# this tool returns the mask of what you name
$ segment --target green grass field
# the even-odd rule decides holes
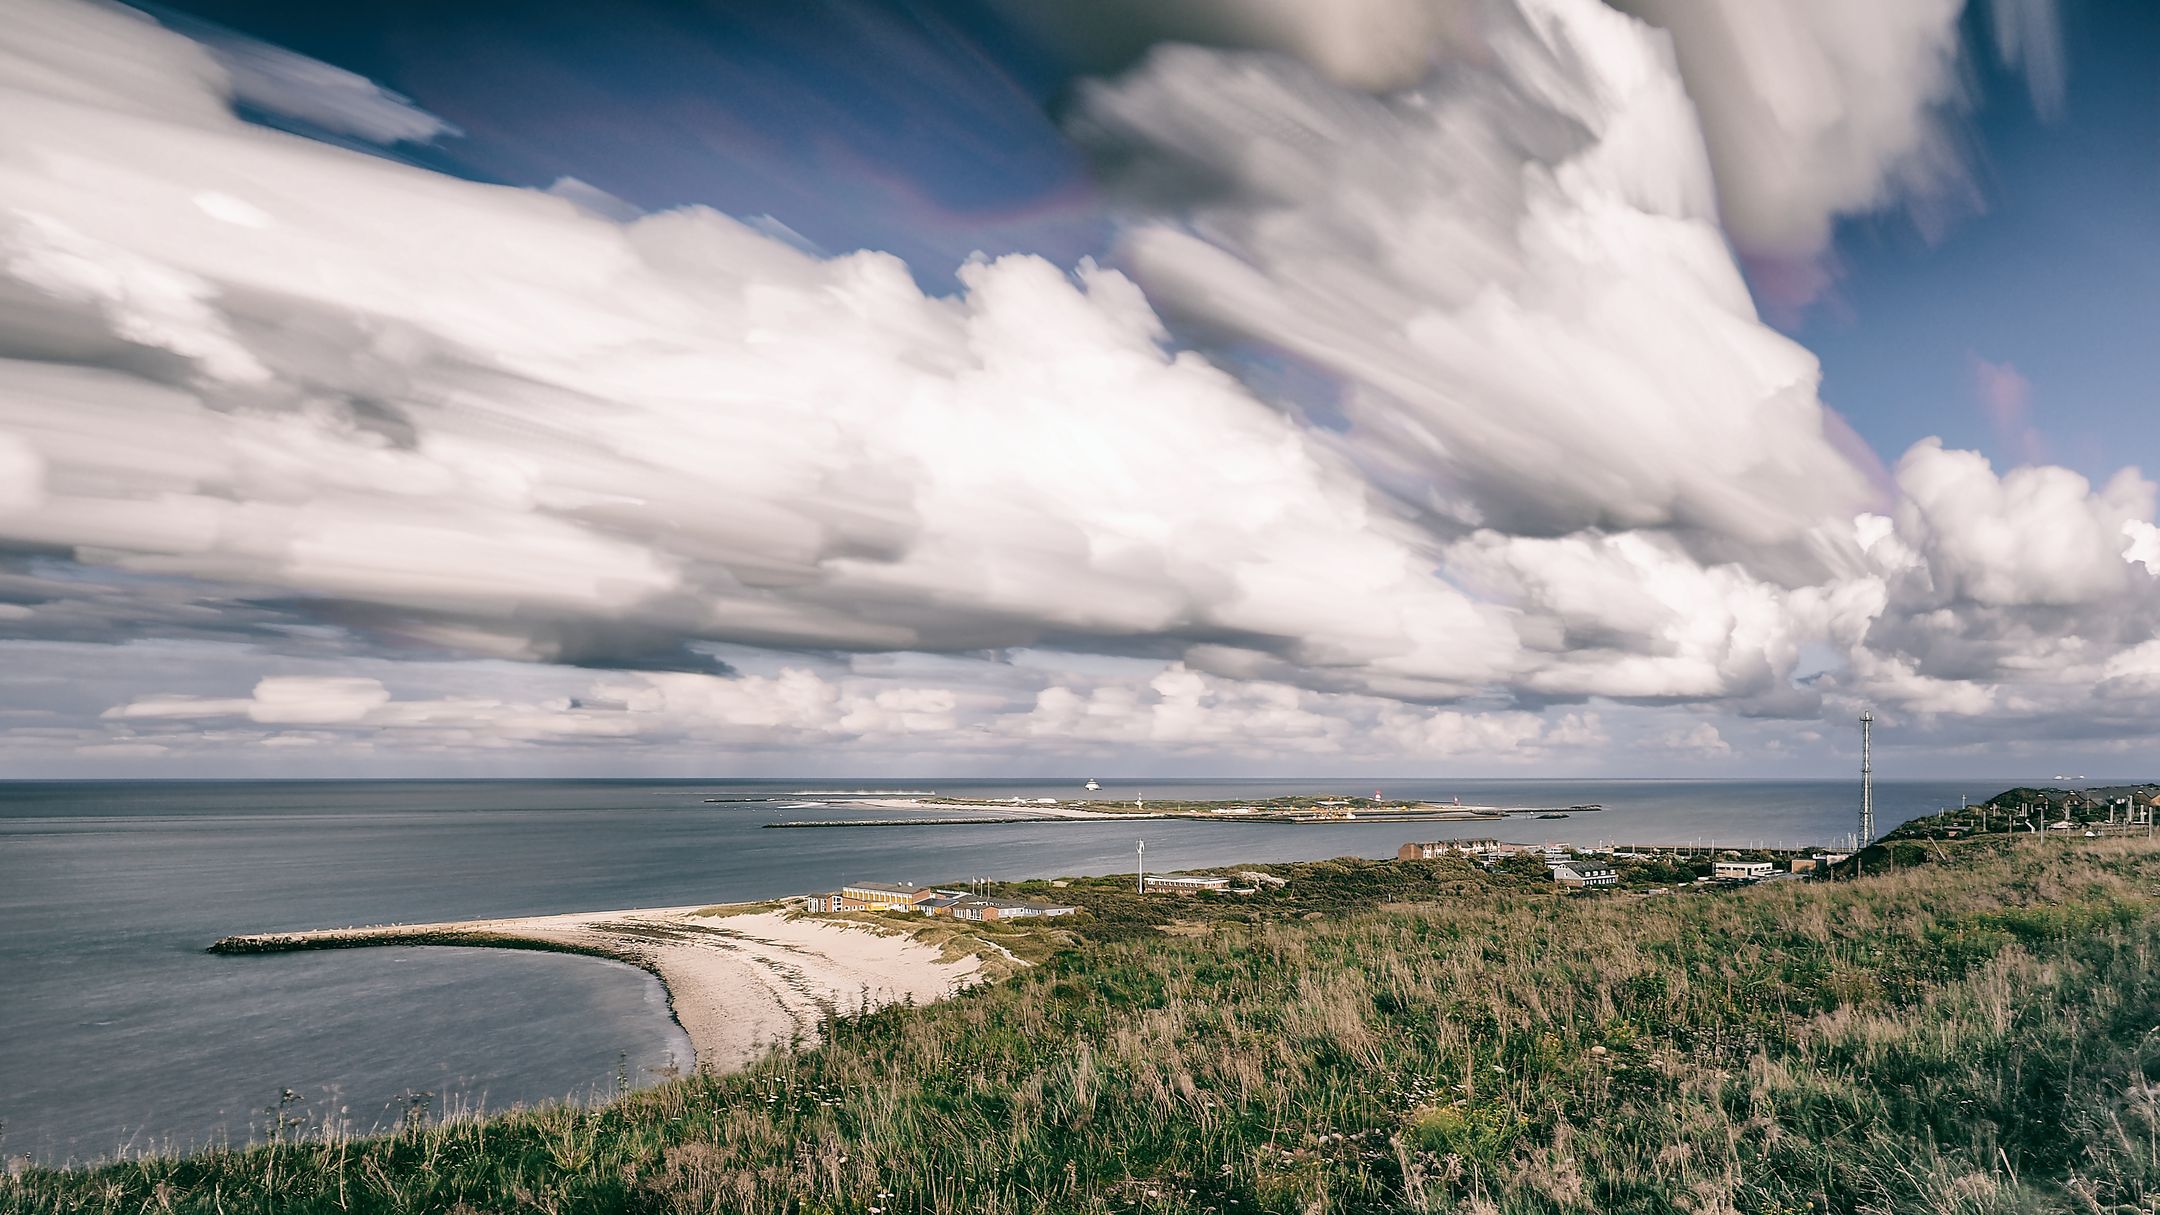
[[[1561,896],[1529,872],[1480,873],[1457,861],[1266,866],[1291,884],[1254,900],[1134,898],[1109,881],[1079,881],[1057,893],[1087,907],[1043,964],[932,1007],[898,1007],[830,1024],[826,1043],[727,1077],[687,1077],[595,1109],[557,1107],[425,1125],[383,1137],[341,1141],[299,1130],[252,1149],[122,1162],[87,1171],[25,1171],[0,1181],[0,1209],[36,1212],[627,1211],[919,1212],[2152,1212],[2160,1202],[2160,848],[2133,840],[2027,842],[1993,838],[1931,847],[1923,865],[1849,880],[1656,895]]]

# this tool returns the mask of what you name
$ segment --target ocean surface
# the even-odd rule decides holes
[[[55,1163],[259,1137],[276,1118],[375,1129],[416,1113],[600,1096],[689,1067],[693,1057],[656,981],[625,965],[559,954],[438,948],[381,948],[251,957],[210,957],[203,947],[233,933],[748,900],[829,888],[844,880],[946,881],[1131,871],[1141,838],[1152,870],[1247,861],[1389,856],[1407,839],[1486,835],[1528,842],[1806,844],[1835,842],[1855,828],[1857,782],[1397,780],[1380,783],[1387,797],[1529,807],[1602,802],[1603,812],[1501,823],[1296,825],[1228,822],[1083,822],[777,830],[771,821],[911,817],[820,799],[818,792],[877,787],[991,798],[1082,797],[1073,781],[912,781],[0,782],[0,1155]],[[1373,792],[1353,781],[1106,781],[1099,798],[1229,798]],[[1877,786],[1879,830],[2005,785],[1883,782]]]

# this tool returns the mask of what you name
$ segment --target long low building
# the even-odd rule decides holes
[[[906,884],[874,882],[859,882],[846,885],[837,891],[809,896],[805,909],[817,913],[862,910],[907,910],[942,893],[932,888]]]
[[[871,910],[906,909],[938,892],[933,889],[909,884],[898,884],[874,882],[861,882],[844,885],[839,893],[844,897],[857,902]]]
[[[1503,855],[1511,846],[1490,838],[1469,839],[1406,843],[1398,849],[1398,860],[1431,860],[1450,855],[1461,855],[1481,857]]]
[[[1228,890],[1231,879],[1224,877],[1197,875],[1166,874],[1162,875],[1146,875],[1141,882],[1142,892],[1191,893]]]
[[[1075,907],[1031,900],[1013,900],[971,896],[957,900],[942,912],[959,919],[982,922],[1030,918],[1051,918],[1071,915],[1078,911]]]

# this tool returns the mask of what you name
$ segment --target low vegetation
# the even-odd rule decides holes
[[[981,922],[897,910],[825,913],[815,916],[818,920],[860,924],[874,932],[906,935],[939,949],[942,962],[956,962],[971,956],[979,958],[979,972],[986,980],[1001,980],[1046,961],[1077,944],[1078,938],[1069,929],[1071,919],[1048,920],[1037,918]]]
[[[1883,837],[1883,843],[1960,839],[1983,834],[2066,834],[2082,838],[2089,831],[2094,837],[2123,836],[2142,838],[2155,836],[2152,810],[2160,785],[2135,785],[2079,788],[2015,787],[1982,802],[1912,819]]]
[[[0,1181],[0,1208],[26,1212],[620,1211],[625,1212],[1399,1212],[2150,1212],[2160,1200],[2160,846],[2137,840],[1992,839],[1929,842],[1911,867],[1870,869],[1863,879],[1657,895],[1562,896],[1536,874],[1439,860],[1257,867],[1289,882],[1243,898],[1136,896],[1109,879],[1000,891],[1058,897],[1087,909],[1067,925],[1013,929],[1046,949],[1042,964],[944,1002],[831,1020],[824,1042],[732,1076],[688,1076],[593,1109],[554,1106],[352,1140],[288,1129],[257,1148],[128,1161],[86,1171],[27,1170]]]

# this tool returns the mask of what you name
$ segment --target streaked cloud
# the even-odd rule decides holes
[[[209,51],[224,72],[231,97],[241,104],[292,123],[306,132],[355,137],[374,144],[427,143],[460,133],[454,125],[414,104],[411,100],[360,75],[185,14],[162,8],[155,10],[160,23],[185,35]]]

